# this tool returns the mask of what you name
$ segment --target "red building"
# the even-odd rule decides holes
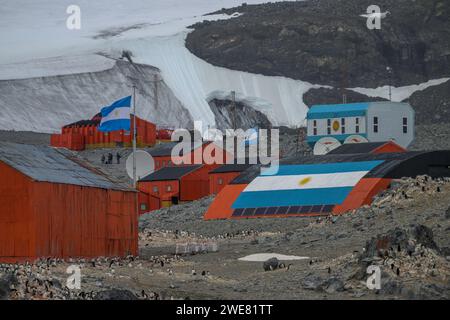
[[[217,194],[227,185],[235,178],[241,174],[244,171],[252,165],[246,164],[225,164],[209,172],[209,186],[210,194]]]
[[[181,166],[164,167],[139,180],[138,184],[138,188],[141,192],[140,201],[140,214],[144,213],[183,202],[196,200],[209,195],[209,181],[208,174],[211,169],[218,165],[185,165]]]
[[[136,207],[136,191],[114,183],[84,162],[71,156],[67,150],[41,146],[34,146],[0,142],[0,262],[7,263],[30,261],[45,257],[70,258],[86,257],[138,255],[138,227]]]
[[[62,130],[61,134],[52,134],[51,139],[51,145],[55,147],[62,147],[78,151],[91,148],[103,148],[128,147],[132,147],[132,134],[134,126],[133,115],[131,115],[131,131],[120,130],[111,132],[100,132],[98,129],[102,116],[99,113],[90,120],[83,120],[64,126]],[[156,128],[155,124],[136,117],[137,133],[137,147],[146,147],[155,145],[156,141]]]
[[[174,166],[176,162],[179,165],[201,164],[212,163],[215,161],[210,157],[215,157],[217,151],[223,154],[219,156],[220,159],[219,164],[226,162],[227,156],[232,159],[232,155],[227,153],[219,146],[207,141],[197,141],[195,142],[174,142],[162,143],[149,150],[148,151],[155,161],[155,170],[159,170],[161,168],[169,166]],[[176,145],[183,147],[176,156],[172,157],[172,150]]]

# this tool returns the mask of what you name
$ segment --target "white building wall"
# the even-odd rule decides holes
[[[345,118],[345,133],[342,133],[342,129],[341,120],[343,118],[331,118],[331,134],[328,134],[328,125],[327,119],[314,119],[308,120],[307,125],[307,132],[308,136],[314,136],[314,121],[318,122],[317,123],[317,136],[329,136],[345,134],[366,134],[366,121],[364,116],[359,116],[357,117],[342,117]],[[339,129],[336,131],[333,130],[333,124],[335,121],[339,121]],[[359,133],[356,132],[356,118],[360,119],[359,120]]]
[[[414,111],[410,105],[406,103],[379,102],[375,103],[371,103],[367,112],[368,136],[368,140],[371,142],[376,142],[393,140],[396,143],[405,148],[406,148],[410,145],[414,138]],[[407,118],[407,133],[403,133],[403,117]],[[378,132],[374,132],[374,117],[378,117]]]

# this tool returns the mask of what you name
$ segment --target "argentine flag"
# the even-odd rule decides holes
[[[119,130],[130,130],[130,125],[131,95],[115,102],[111,105],[101,109],[101,113],[102,117],[98,130],[103,132],[107,132]]]

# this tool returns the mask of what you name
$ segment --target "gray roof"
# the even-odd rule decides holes
[[[440,176],[448,176],[450,172],[447,172],[445,168],[450,167],[450,150],[441,150],[437,151],[415,151],[395,153],[389,153],[373,154],[369,153],[353,154],[330,154],[314,156],[315,155],[305,156],[292,156],[280,160],[280,165],[301,164],[319,164],[341,162],[355,162],[362,161],[385,160],[382,164],[376,167],[369,172],[365,177],[391,178],[412,177],[422,174],[426,174],[431,175],[429,170],[432,167],[442,168],[445,172]],[[260,173],[261,165],[255,165],[250,167],[233,180],[232,179],[231,184],[247,184],[254,180]]]
[[[164,167],[158,170],[139,180],[141,182],[161,181],[170,180],[177,180],[190,173],[202,167],[202,165],[187,165],[183,166],[172,166]]]
[[[380,147],[384,145],[390,143],[387,141],[383,142],[374,142],[360,143],[348,144],[344,144],[333,150],[328,153],[329,154],[351,154],[370,153]]]
[[[251,166],[253,166],[250,164],[224,164],[209,172],[212,173],[222,173],[237,172],[241,172],[246,170]]]
[[[74,153],[66,149],[58,149],[46,146],[39,146],[4,142],[0,142],[0,160],[25,175],[36,181],[75,185],[107,189],[124,190],[132,191],[133,189],[112,181],[104,174],[77,157]]]
[[[171,156],[172,150],[176,145],[180,143],[180,142],[169,142],[165,143],[162,143],[148,150],[147,150],[150,155],[154,157],[163,156]],[[188,149],[191,151],[196,149],[203,145],[205,143],[198,141],[194,141],[196,142],[181,142],[186,149]],[[181,152],[180,155],[183,155],[183,152]]]

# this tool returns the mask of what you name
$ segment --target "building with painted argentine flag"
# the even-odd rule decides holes
[[[233,204],[233,209],[264,208],[271,208],[296,206],[296,214],[300,210],[302,206],[330,206],[330,210],[335,205],[342,203],[349,194],[355,185],[372,169],[384,161],[363,161],[363,162],[315,164],[281,165],[276,175],[267,175],[263,172],[257,177],[246,187]]]
[[[129,96],[116,101],[109,106],[105,107],[101,109],[101,113],[102,117],[98,130],[104,132],[109,132],[119,130],[123,130],[130,131],[131,122],[130,120],[131,100],[131,96]]]

